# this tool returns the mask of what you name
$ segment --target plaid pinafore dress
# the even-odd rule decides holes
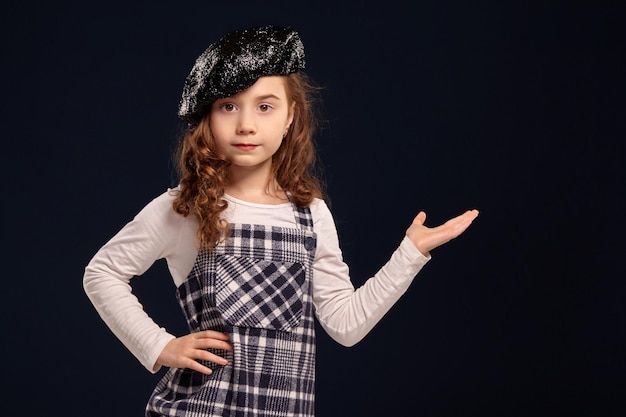
[[[186,281],[177,288],[177,295],[192,332],[210,329],[229,333],[233,351],[214,350],[215,353],[230,360],[227,366],[206,363],[214,372],[209,376],[187,369],[171,368],[158,383],[150,398],[146,410],[146,417],[165,416],[192,417],[229,416],[233,417],[314,416],[315,348],[314,316],[311,295],[312,266],[316,245],[310,208],[300,208],[292,204],[297,227],[293,228],[245,224],[231,224],[230,237],[211,252],[201,250]]]

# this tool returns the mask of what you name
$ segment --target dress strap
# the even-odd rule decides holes
[[[291,203],[294,213],[295,221],[299,228],[302,230],[313,232],[313,219],[311,213],[310,207],[299,207],[293,202],[291,192],[285,192]]]

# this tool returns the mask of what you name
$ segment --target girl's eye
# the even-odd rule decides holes
[[[230,112],[235,110],[235,106],[233,104],[229,103],[226,103],[222,105],[222,108],[226,111]]]
[[[259,110],[262,112],[267,112],[271,110],[271,106],[267,104],[262,104],[259,106]]]

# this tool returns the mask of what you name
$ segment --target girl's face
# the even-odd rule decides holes
[[[217,100],[211,107],[210,120],[210,126],[217,152],[232,163],[230,169],[243,169],[247,170],[259,168],[270,170],[272,157],[281,145],[283,138],[293,119],[293,107],[289,103],[283,76],[266,76],[260,78],[249,88],[233,96]]]

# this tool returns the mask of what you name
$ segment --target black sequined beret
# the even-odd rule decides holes
[[[297,32],[289,27],[267,25],[231,32],[209,46],[197,59],[185,82],[178,112],[179,117],[191,125],[197,125],[216,99],[234,95],[253,85],[260,77],[272,75],[286,75],[305,68],[304,47]]]

